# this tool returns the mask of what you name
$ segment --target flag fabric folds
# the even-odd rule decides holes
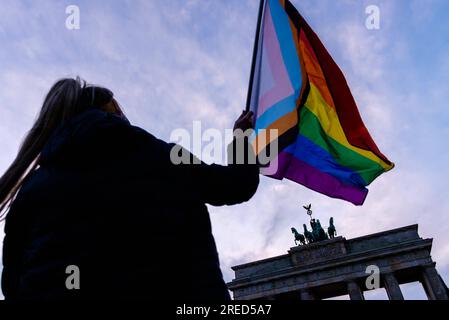
[[[368,193],[367,186],[379,175],[392,169],[394,165],[380,151],[371,137],[362,120],[355,102],[343,74],[315,33],[288,0],[265,0],[263,7],[254,59],[253,77],[251,82],[249,106],[255,115],[255,133],[252,137],[252,143],[258,155],[266,151],[275,140],[279,150],[272,162],[271,167],[265,169],[266,175],[278,179],[289,179],[328,196],[345,200],[357,205],[362,205]],[[268,133],[271,128],[277,130],[277,136]]]

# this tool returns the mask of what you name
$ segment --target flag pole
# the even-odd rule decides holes
[[[250,105],[252,93],[252,89],[254,80],[255,68],[256,68],[257,52],[259,44],[259,40],[263,11],[265,0],[260,0],[258,16],[257,25],[254,44],[252,60],[251,71],[249,80],[249,84],[247,96],[246,107],[246,111],[250,111]]]

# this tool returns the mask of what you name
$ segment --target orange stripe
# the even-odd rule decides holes
[[[300,45],[304,62],[305,67],[310,81],[317,87],[329,107],[336,109],[330,92],[327,85],[324,75],[316,57],[311,48],[309,43],[303,31],[301,31],[301,38]]]
[[[296,108],[295,110],[287,114],[274,122],[267,127],[265,132],[261,132],[259,131],[257,136],[252,143],[256,154],[258,154],[266,148],[268,144],[269,144],[285,133],[293,127],[298,125],[298,114]],[[277,129],[277,134],[271,135],[270,129]]]

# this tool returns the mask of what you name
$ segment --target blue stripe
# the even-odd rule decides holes
[[[299,135],[296,145],[291,145],[284,151],[292,154],[297,158],[325,173],[329,174],[345,183],[358,187],[364,187],[366,184],[362,177],[356,172],[337,163],[333,158],[326,150],[312,142],[312,141],[303,135]]]
[[[290,24],[289,18],[286,13],[279,0],[267,0],[270,8],[272,19],[281,49],[282,56],[293,87],[297,93],[297,98],[299,95],[302,84],[302,74],[298,54]]]

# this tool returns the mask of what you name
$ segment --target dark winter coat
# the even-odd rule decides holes
[[[6,299],[125,298],[144,298],[190,300],[220,300],[230,298],[220,270],[217,251],[206,204],[217,206],[238,204],[251,199],[259,184],[258,167],[252,164],[220,166],[203,164],[174,165],[170,159],[172,144],[168,144],[112,114],[92,109],[80,115],[56,130],[41,153],[40,167],[28,176],[16,198],[6,219],[3,258],[2,288]],[[80,290],[67,290],[67,266],[76,265],[80,273]]]

